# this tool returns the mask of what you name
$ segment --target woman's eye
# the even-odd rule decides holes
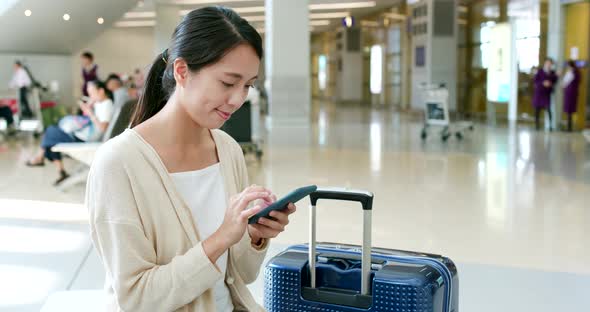
[[[222,84],[226,87],[230,88],[234,86],[234,84],[227,83],[222,81]]]

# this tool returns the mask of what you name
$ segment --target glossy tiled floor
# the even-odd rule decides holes
[[[302,185],[313,183],[324,186],[344,186],[369,190],[375,193],[373,231],[373,246],[443,253],[458,262],[461,276],[461,311],[572,311],[585,309],[585,296],[590,290],[590,207],[584,200],[590,198],[590,146],[580,134],[534,132],[528,126],[491,128],[480,124],[460,142],[454,138],[444,144],[433,134],[425,143],[420,140],[420,122],[391,111],[352,107],[335,107],[330,104],[315,104],[312,127],[285,126],[276,127],[265,133],[264,156],[260,163],[250,159],[249,168],[252,182],[268,186],[280,195]],[[84,208],[78,205],[83,199],[83,185],[63,194],[49,186],[56,175],[53,168],[30,169],[20,165],[35,143],[31,138],[0,144],[0,277],[0,311],[37,311],[50,292],[67,289],[96,289],[102,286],[103,273],[100,261],[89,247]],[[358,244],[361,231],[360,210],[352,204],[319,202],[319,240]],[[274,242],[271,255],[288,245],[306,241],[308,216],[305,202],[301,202],[287,231]],[[252,288],[260,299],[261,289],[259,280]]]

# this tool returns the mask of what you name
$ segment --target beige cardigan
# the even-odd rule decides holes
[[[89,176],[86,193],[86,204],[90,213],[90,224],[92,241],[102,260],[107,274],[105,287],[109,298],[108,311],[216,311],[211,289],[217,281],[224,277],[204,253],[190,210],[177,191],[167,170],[155,150],[133,130],[128,130],[104,144],[96,154]],[[229,249],[228,269],[225,278],[236,310],[264,311],[255,301],[246,286],[257,278],[269,243],[259,250],[252,247],[250,236],[246,232],[241,241]],[[247,170],[240,146],[227,134],[219,130],[212,130],[228,197],[242,191],[248,184]]]

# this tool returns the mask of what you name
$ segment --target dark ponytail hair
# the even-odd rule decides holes
[[[576,70],[578,70],[578,67],[575,61],[571,59],[569,61],[568,59],[567,65],[573,69]]]
[[[249,44],[255,51],[260,59],[263,55],[262,40],[256,29],[231,9],[219,6],[196,9],[185,16],[175,30],[169,48],[156,57],[147,75],[142,94],[133,114],[131,127],[135,127],[153,116],[161,110],[174,90],[176,84],[173,73],[174,59],[181,58],[185,60],[191,72],[195,72],[218,61],[232,49],[243,43]]]
[[[106,87],[106,83],[99,80],[94,80],[87,82],[92,85],[99,90],[101,89],[104,90],[105,94],[109,99],[113,100],[113,93]]]

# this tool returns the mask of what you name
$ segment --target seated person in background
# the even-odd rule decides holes
[[[108,77],[105,82],[107,88],[113,95],[113,101],[116,103],[126,103],[130,99],[127,88],[124,87],[121,78],[117,74],[112,73]]]
[[[14,120],[12,111],[10,107],[0,104],[0,119],[5,119],[7,124],[7,131],[9,135],[13,135],[16,131],[14,127]]]
[[[42,151],[26,162],[26,166],[44,166],[44,157],[55,164],[59,172],[59,178],[55,181],[54,185],[58,185],[69,177],[65,170],[61,155],[61,153],[51,151],[52,147],[60,143],[87,142],[100,141],[110,122],[113,114],[113,109],[112,94],[103,82],[97,80],[89,82],[87,87],[90,99],[88,103],[79,102],[79,105],[85,116],[66,116],[60,121],[59,126],[50,126],[45,132],[41,142]]]

